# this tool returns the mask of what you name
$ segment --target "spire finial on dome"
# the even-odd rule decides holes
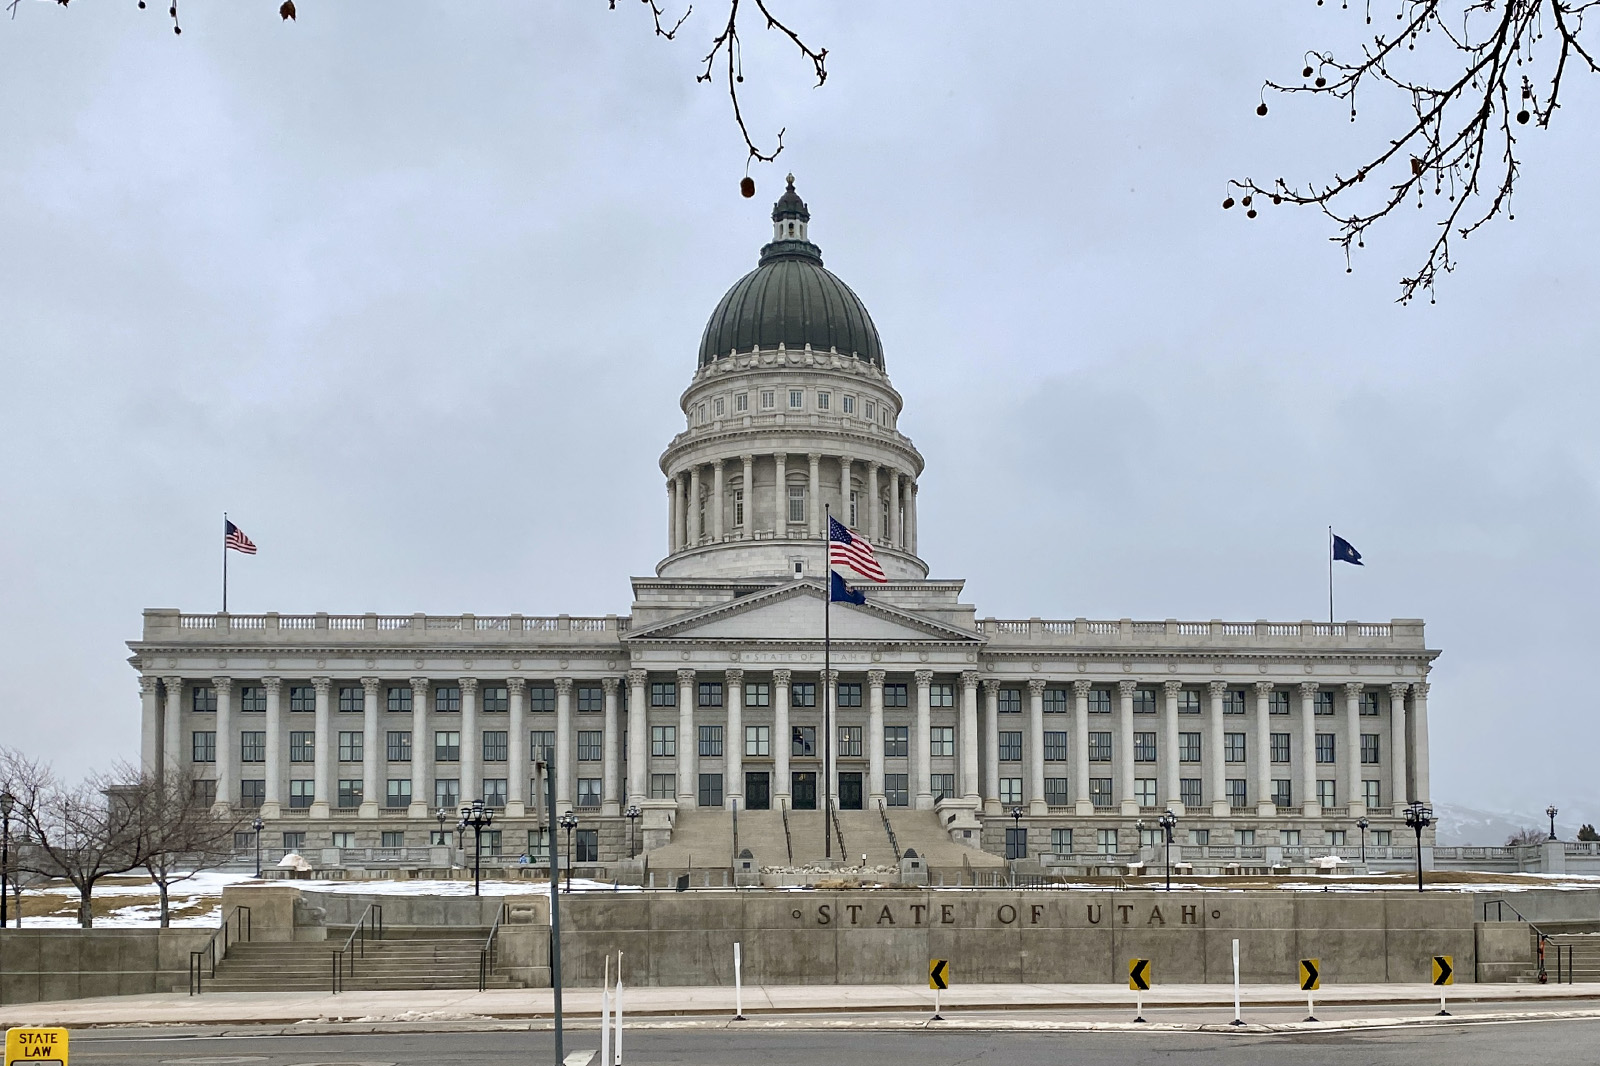
[[[795,178],[791,171],[786,177],[787,187],[789,191],[794,191]]]
[[[810,216],[806,205],[795,191],[794,176],[791,172],[786,178],[787,184],[786,190],[775,204],[773,209],[772,218],[775,223],[790,221],[808,222]]]

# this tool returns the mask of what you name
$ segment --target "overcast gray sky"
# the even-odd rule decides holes
[[[1219,209],[1228,176],[1317,176],[1357,161],[1345,147],[1386,131],[1311,102],[1275,102],[1267,120],[1253,114],[1264,75],[1295,76],[1305,47],[1352,41],[1360,13],[1280,0],[1137,4],[779,3],[810,40],[829,49],[829,82],[813,90],[804,65],[753,29],[746,56],[747,110],[758,138],[788,126],[780,163],[755,169],[756,199],[737,197],[744,155],[721,89],[693,83],[718,4],[701,4],[676,44],[655,40],[640,4],[302,0],[300,21],[280,25],[274,1],[186,2],[181,38],[153,2],[25,3],[16,21],[0,23],[0,443],[0,705],[4,741],[77,767],[137,756],[138,690],[125,658],[145,606],[217,609],[220,515],[226,508],[262,549],[232,566],[236,611],[621,613],[664,547],[660,452],[675,431],[704,321],[724,289],[753,265],[784,170],[794,169],[827,263],[860,293],[877,320],[909,433],[926,455],[920,543],[936,577],[963,577],[981,616],[1301,619],[1324,616],[1328,523],[1366,553],[1366,568],[1341,568],[1339,618],[1425,617],[1438,660],[1430,704],[1436,800],[1600,815],[1594,704],[1597,446],[1596,85],[1576,80],[1555,131],[1531,134],[1515,218],[1472,238],[1434,306],[1395,307],[1396,282],[1428,241],[1430,214],[1410,208],[1372,240],[1350,276],[1317,216],[1271,208],[1253,223]]]

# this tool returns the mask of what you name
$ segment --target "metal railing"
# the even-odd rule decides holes
[[[497,962],[497,940],[500,927],[508,912],[508,904],[502,903],[498,910],[483,947],[480,951],[479,968],[479,992],[487,991],[488,975],[493,972]]]
[[[381,904],[373,902],[365,908],[343,946],[332,953],[332,981],[331,992],[337,995],[343,988],[345,977],[355,975],[355,961],[358,956],[364,959],[366,941],[369,935],[376,940],[383,940],[383,912]]]
[[[896,859],[897,863],[903,860],[903,854],[892,826],[887,816],[885,803],[881,799],[878,806],[881,819]]]
[[[839,854],[841,862],[846,862],[849,855],[837,808],[829,803],[828,810],[839,847]]]
[[[786,804],[780,804],[780,810],[785,837],[786,851],[788,862],[792,867],[794,861],[792,843],[788,814],[788,808]]]
[[[247,905],[237,905],[228,912],[218,929],[211,937],[204,948],[190,952],[189,971],[189,995],[195,995],[203,992],[203,981],[206,976],[214,977],[218,960],[217,941],[221,940],[221,957],[225,958],[230,942],[249,942],[252,934],[251,910]],[[231,932],[236,922],[238,927],[238,933]]]
[[[1510,910],[1516,919],[1527,925],[1536,936],[1537,977],[1540,984],[1548,983],[1548,974],[1545,963],[1546,955],[1546,944],[1552,942],[1550,936],[1519,912],[1511,902],[1502,897],[1482,902],[1483,921],[1487,922],[1489,908],[1492,904],[1496,910],[1496,921],[1503,921],[1504,910]],[[1566,983],[1573,983],[1572,962],[1572,946],[1555,943],[1557,954],[1556,983],[1562,983],[1563,967],[1563,953],[1565,956],[1565,967]]]

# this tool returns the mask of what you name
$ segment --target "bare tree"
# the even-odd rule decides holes
[[[125,802],[137,807],[139,830],[142,836],[142,865],[159,891],[160,927],[170,926],[170,887],[229,861],[233,853],[234,834],[242,827],[242,818],[215,815],[210,805],[197,799],[194,776],[186,771],[170,771],[162,775],[144,774],[126,789],[116,790],[114,802]]]
[[[1439,275],[1455,267],[1452,239],[1465,240],[1501,213],[1513,220],[1512,196],[1519,173],[1518,130],[1548,128],[1558,111],[1561,93],[1570,70],[1600,72],[1589,43],[1583,39],[1586,18],[1600,0],[1392,0],[1399,9],[1390,32],[1375,32],[1346,58],[1327,48],[1306,52],[1299,82],[1267,80],[1257,114],[1268,115],[1267,93],[1331,97],[1347,105],[1350,121],[1356,121],[1358,96],[1369,94],[1398,98],[1410,115],[1399,128],[1384,129],[1370,152],[1328,180],[1300,184],[1281,178],[1262,184],[1248,177],[1231,183],[1242,191],[1240,204],[1253,219],[1259,199],[1318,208],[1337,225],[1333,239],[1344,251],[1348,273],[1352,249],[1362,247],[1372,226],[1412,200],[1423,210],[1432,197],[1438,231],[1416,271],[1400,280],[1402,304],[1426,291],[1432,303]],[[1373,0],[1366,0],[1366,25],[1373,25]]]
[[[1544,843],[1548,838],[1547,832],[1536,828],[1523,828],[1515,831],[1507,837],[1505,847],[1516,847],[1536,845]]]

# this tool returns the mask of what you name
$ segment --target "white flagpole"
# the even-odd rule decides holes
[[[223,559],[222,606],[222,613],[227,615],[228,573],[228,545],[227,530],[228,520],[227,513],[224,511],[224,545],[222,554]]]
[[[605,963],[601,1002],[600,1040],[599,1061],[601,1066],[611,1066],[610,1043],[610,971],[611,957],[609,953],[605,956]]]
[[[1330,525],[1328,529],[1327,554],[1328,564],[1329,592],[1329,622],[1331,626],[1335,622],[1333,571],[1333,533]]]

